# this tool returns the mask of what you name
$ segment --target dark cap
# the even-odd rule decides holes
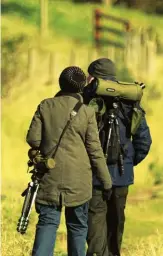
[[[92,76],[98,78],[104,78],[104,79],[106,78],[115,79],[116,74],[116,70],[115,65],[110,59],[106,58],[101,58],[99,59],[98,59],[94,61],[89,65],[88,69],[88,73]]]
[[[70,66],[70,67],[65,68],[60,75],[59,79],[59,83],[61,90],[65,92],[76,93],[82,92],[86,83],[86,76],[84,72],[78,67],[74,66]]]

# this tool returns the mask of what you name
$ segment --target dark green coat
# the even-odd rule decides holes
[[[92,195],[92,172],[91,165],[106,189],[111,188],[111,180],[101,147],[97,127],[94,110],[91,108],[83,104],[78,113],[66,131],[62,139],[59,147],[55,156],[56,166],[54,169],[48,171],[42,178],[37,196],[36,201],[43,204],[60,203],[66,206],[74,206],[82,204],[90,199]],[[38,107],[32,120],[27,136],[27,142],[32,147],[39,147],[42,154],[47,155],[50,150],[57,144],[62,131],[69,119],[71,112],[78,100],[69,95],[62,95],[62,96],[46,99],[41,102]]]

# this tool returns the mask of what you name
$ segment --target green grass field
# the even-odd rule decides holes
[[[133,27],[143,27],[152,26],[158,33],[162,34],[163,19],[160,16],[145,14],[143,12],[136,10],[127,10],[121,7],[107,7],[103,5],[85,4],[78,4],[74,5],[71,1],[65,1],[60,0],[56,1],[49,1],[49,27],[52,31],[51,32],[58,36],[70,38],[86,43],[87,42],[91,42],[92,38],[92,34],[93,28],[92,24],[93,18],[93,11],[95,8],[99,8],[106,13],[119,17],[123,17],[126,19],[130,20]],[[39,30],[39,1],[31,0],[24,0],[23,2],[20,0],[7,0],[2,6],[2,11],[3,17],[7,17],[7,19],[12,21],[17,20],[21,21],[22,26],[24,21],[29,25],[33,25],[37,29]],[[6,29],[7,32],[7,25],[3,24],[4,34]],[[9,31],[13,33],[15,31]]]
[[[27,81],[23,81],[20,85],[15,79],[11,84],[11,90],[7,97],[2,99],[2,193],[1,197],[2,207],[2,256],[25,256],[29,255],[32,247],[37,216],[33,208],[27,235],[22,236],[16,232],[16,227],[23,201],[20,195],[25,188],[30,179],[30,175],[26,173],[27,167],[27,154],[28,146],[25,141],[26,133],[32,117],[37,105],[44,98],[51,97],[58,89],[57,83],[49,86],[43,85],[36,79],[31,82]],[[129,199],[126,209],[126,222],[125,231],[122,249],[122,256],[163,256],[163,206],[162,202],[163,198],[163,186],[161,183],[154,186],[154,182],[161,180],[163,163],[162,152],[162,137],[163,123],[162,119],[163,97],[163,92],[162,83],[163,79],[162,56],[158,56],[157,63],[157,72],[151,81],[148,77],[145,79],[147,84],[144,94],[144,106],[147,111],[147,117],[153,140],[152,148],[148,157],[135,170],[135,185],[130,187]],[[56,49],[64,55],[69,47],[78,43],[82,47],[91,47],[92,33],[92,10],[97,6],[88,4],[84,5],[74,5],[70,2],[64,1],[50,1],[50,10],[49,15],[51,36],[43,47],[50,49]],[[37,1],[28,0],[7,0],[2,15],[2,38],[6,50],[10,49],[10,54],[17,50],[17,43],[13,44],[20,38],[20,44],[19,51],[24,51],[30,45],[38,45],[39,7]],[[130,19],[134,26],[146,26],[150,25],[154,26],[160,35],[162,34],[163,19],[156,16],[146,15],[137,11],[131,11],[121,8],[108,7],[107,12],[117,16],[126,17]],[[66,231],[64,221],[63,215],[58,233],[56,249],[56,255],[66,255]],[[123,69],[119,71],[119,76],[124,77]],[[58,69],[61,70],[63,63],[58,63]],[[149,171],[151,163],[155,166]],[[154,96],[159,91],[159,97]],[[81,57],[81,64],[85,58]],[[20,72],[22,71],[20,62]]]
[[[88,45],[92,46],[93,40],[94,21],[93,20],[95,8],[99,8],[106,13],[118,17],[123,17],[126,19],[130,20],[132,27],[139,29],[142,27],[146,28],[150,26],[154,28],[158,33],[160,41],[163,42],[162,35],[163,20],[160,16],[145,14],[141,11],[129,10],[121,7],[105,7],[104,5],[84,4],[78,4],[74,5],[71,1],[49,1],[49,31],[50,31],[48,40],[44,43],[44,48],[59,49],[57,50],[64,49],[75,43],[81,45]],[[28,42],[27,44],[38,45],[40,40],[36,40],[39,33],[39,26],[40,22],[39,13],[39,1],[31,0],[7,0],[2,5],[2,33],[3,41],[13,40],[19,36],[24,37],[24,45]],[[118,25],[111,21],[101,20],[107,25],[117,28],[122,28],[122,24]],[[110,38],[116,39],[116,41],[121,39],[119,37],[115,37],[110,34]],[[14,29],[10,29],[14,25]]]

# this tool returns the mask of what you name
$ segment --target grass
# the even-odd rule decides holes
[[[163,228],[162,220],[163,216],[163,211],[162,200],[157,199],[152,201],[144,202],[139,202],[136,204],[132,202],[129,202],[126,208],[126,222],[123,245],[122,248],[123,256],[130,256],[128,255],[137,256],[156,256],[154,255],[161,256],[163,252],[163,246],[162,242],[163,234],[162,232]],[[30,223],[27,232],[27,234],[23,236],[16,232],[16,227],[19,216],[20,217],[22,202],[23,204],[23,198],[20,197],[20,194],[25,187],[25,183],[23,178],[19,178],[19,180],[13,180],[11,184],[8,178],[3,188],[2,210],[3,214],[2,219],[2,256],[10,256],[14,255],[21,256],[25,256],[29,255],[32,248],[35,230],[35,226],[37,222],[37,215],[33,209],[30,219]],[[66,253],[66,230],[64,220],[64,216],[62,213],[61,224],[59,228],[56,245],[56,255],[60,255]],[[12,190],[12,193],[7,192]],[[152,252],[155,251],[155,254]]]
[[[159,16],[146,14],[140,11],[128,10],[124,8],[120,7],[107,7],[107,9],[104,5],[84,4],[78,4],[74,5],[71,1],[49,1],[49,25],[50,33],[55,37],[55,41],[58,41],[58,38],[64,38],[71,39],[84,44],[92,44],[93,29],[93,13],[94,9],[98,7],[106,13],[120,17],[124,17],[129,20],[134,28],[146,27],[151,26],[157,31],[160,36],[161,41],[162,33],[163,19]],[[30,35],[33,30],[35,37],[39,29],[40,20],[39,15],[39,1],[29,0],[23,0],[25,1],[17,0],[9,0],[2,4],[2,35],[4,39],[9,37],[12,33],[12,35],[16,34],[19,29],[22,34],[26,33],[26,28],[24,31],[24,23],[31,28],[33,27],[34,29],[30,29]],[[17,26],[16,31],[12,30],[8,31],[8,23],[6,23],[6,18],[10,22],[15,22],[16,24],[19,19],[19,26]],[[117,26],[111,21],[102,21],[111,26]],[[116,40],[120,40],[117,37]]]
[[[58,87],[48,86],[40,86],[36,83],[32,83],[32,90],[29,90],[30,83],[25,83],[20,86],[13,87],[8,97],[2,100],[2,181],[3,179],[2,188],[2,256],[9,256],[15,255],[20,256],[26,256],[30,253],[33,243],[35,229],[35,225],[37,221],[37,216],[33,208],[31,216],[30,223],[27,235],[23,236],[16,232],[17,221],[20,216],[23,199],[19,194],[25,189],[30,178],[30,175],[26,173],[27,152],[28,146],[25,142],[25,136],[33,114],[37,105],[43,98],[50,97],[58,90]],[[154,111],[152,116],[148,117],[150,121],[150,126],[152,126],[152,134],[154,138],[154,142],[153,148],[148,158],[137,168],[135,173],[136,177],[136,184],[130,187],[130,194],[126,210],[126,222],[124,238],[122,250],[124,256],[161,256],[163,248],[162,243],[162,235],[163,226],[162,222],[163,212],[162,197],[156,197],[156,199],[151,199],[154,192],[152,185],[153,180],[148,170],[148,164],[157,156],[159,148],[157,135],[158,131],[161,127],[156,127],[154,120],[158,118]],[[56,255],[64,255],[66,252],[66,230],[64,222],[64,216],[62,215],[61,225],[58,231],[58,235],[56,247]],[[158,101],[153,103],[154,110],[160,106]],[[163,189],[160,186],[160,191]]]

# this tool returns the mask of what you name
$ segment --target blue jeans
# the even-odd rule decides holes
[[[53,256],[56,238],[56,233],[60,223],[61,211],[63,207],[55,205],[51,206],[36,203],[36,210],[39,215],[39,219],[36,228],[36,232],[34,244],[32,254],[32,256]],[[65,207],[65,215],[67,230],[67,240],[68,256],[85,256],[85,249],[86,239],[88,227],[88,202],[82,205],[74,207]]]

